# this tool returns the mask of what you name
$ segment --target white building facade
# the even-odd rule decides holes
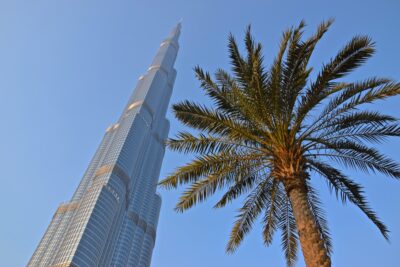
[[[100,145],[70,202],[60,205],[28,264],[29,267],[70,267],[119,266],[146,267],[150,266],[152,252],[155,242],[157,225],[161,203],[161,198],[156,192],[157,183],[165,150],[164,143],[169,131],[169,121],[165,118],[177,71],[173,68],[179,48],[178,41],[181,27],[179,23],[161,44],[157,54],[145,75],[141,76],[133,93],[118,122],[108,128]]]

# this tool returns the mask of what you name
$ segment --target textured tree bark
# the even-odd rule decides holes
[[[331,267],[331,261],[326,249],[319,229],[316,224],[311,210],[307,200],[307,189],[304,181],[298,179],[294,179],[296,183],[285,183],[285,187],[290,200],[295,218],[302,250],[305,261],[307,267]]]

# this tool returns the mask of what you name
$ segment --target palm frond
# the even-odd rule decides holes
[[[268,146],[268,142],[262,137],[255,132],[255,129],[237,120],[232,119],[228,116],[209,108],[187,101],[173,105],[173,110],[177,118],[183,123],[193,128],[215,134],[223,135],[227,135],[231,138],[253,142],[263,143]],[[266,140],[267,136],[264,136]]]
[[[314,136],[317,138],[325,138],[329,139],[336,138],[342,138],[351,137],[353,134],[357,136],[360,134],[366,134],[370,132],[374,132],[376,138],[379,138],[378,133],[381,132],[383,137],[392,135],[395,136],[398,124],[396,122],[398,121],[395,117],[387,115],[372,111],[361,111],[357,112],[354,112],[343,115],[331,120],[324,125],[320,127],[316,130],[309,136]],[[363,136],[359,136],[360,139]]]
[[[308,199],[308,203],[310,207],[316,224],[319,229],[325,248],[328,253],[328,255],[331,255],[332,251],[332,243],[329,230],[328,223],[325,216],[325,213],[322,207],[322,204],[317,193],[314,189],[310,184],[307,185],[308,191],[307,195]]]
[[[282,37],[278,54],[275,59],[269,71],[270,75],[267,86],[269,91],[270,99],[269,103],[273,112],[272,120],[273,119],[275,120],[280,117],[284,114],[282,108],[284,107],[281,95],[281,85],[283,66],[284,55],[287,50],[288,44],[294,30],[290,29],[290,30],[285,31]],[[273,123],[276,124],[276,121]]]
[[[210,175],[213,173],[217,173],[223,169],[227,166],[236,166],[240,164],[247,164],[250,166],[253,164],[261,161],[264,162],[265,155],[261,153],[248,153],[229,151],[226,151],[215,154],[199,156],[194,160],[187,164],[178,168],[170,175],[166,177],[166,178],[159,182],[159,185],[166,188],[175,188],[179,185],[195,182],[202,178]]]
[[[329,135],[332,132],[336,132],[340,131],[344,129],[348,129],[355,128],[360,125],[364,125],[381,126],[391,122],[395,122],[398,120],[392,116],[387,115],[372,111],[358,111],[360,112],[355,112],[344,115],[332,120],[324,126]]]
[[[379,126],[374,125],[364,126],[360,126],[343,131],[338,132],[334,133],[330,133],[330,135],[324,135],[323,139],[324,138],[328,138],[331,140],[339,139],[341,138],[345,140],[353,140],[358,142],[362,142],[367,141],[373,143],[378,143],[382,141],[386,140],[387,137],[396,137],[400,136],[400,124],[387,124],[389,125]],[[321,138],[320,136],[317,138]]]
[[[263,222],[263,237],[264,243],[267,247],[272,243],[273,235],[278,227],[279,222],[282,211],[280,210],[286,205],[286,197],[282,188],[278,182],[274,179],[274,183],[272,186],[270,197],[270,205],[265,207]]]
[[[328,157],[348,167],[359,169],[365,172],[371,171],[373,172],[377,171],[397,179],[400,179],[400,165],[389,158],[381,154],[378,150],[371,148],[359,143],[348,140],[338,140],[340,141],[321,139],[317,139],[309,138],[310,141],[316,144],[320,145],[316,150],[327,150],[327,152],[321,152],[311,153],[306,156],[311,157]]]
[[[358,206],[363,213],[375,224],[385,239],[388,239],[389,230],[387,228],[380,220],[377,216],[375,212],[369,207],[367,202],[363,194],[363,188],[355,182],[350,180],[338,170],[334,168],[327,164],[318,161],[312,160],[308,160],[310,167],[327,180],[329,185],[331,189],[335,190],[337,198],[340,194],[340,199],[344,202],[349,201]]]
[[[204,72],[198,65],[195,69],[196,77],[200,82],[202,87],[205,91],[207,95],[211,98],[218,111],[230,116],[236,119],[241,120],[245,120],[240,109],[236,104],[235,98],[231,91],[232,91],[232,88],[237,86],[233,79],[229,75],[229,74],[222,70],[217,71],[216,76],[216,81],[213,80],[208,72]]]
[[[346,84],[338,89],[334,90],[333,93],[339,92],[343,90],[344,91],[330,100],[330,101],[318,117],[307,128],[302,135],[302,137],[307,136],[313,132],[322,130],[325,126],[333,120],[342,115],[352,111],[361,105],[371,103],[378,100],[382,100],[392,96],[399,95],[400,93],[400,83],[395,83],[387,79],[372,78],[362,82],[350,84]]]
[[[241,55],[238,48],[237,43],[233,35],[231,34],[230,34],[228,42],[229,54],[229,56],[231,60],[232,70],[238,82],[245,86],[248,84],[251,79],[249,75],[249,69],[245,60]]]
[[[385,85],[391,82],[390,79],[373,77],[360,82],[349,83],[343,84],[346,85],[338,90],[340,93],[333,97],[327,104],[321,113],[321,114],[317,120],[318,121],[328,115],[333,111],[339,108],[342,104],[351,99],[355,96],[366,91],[380,87]]]
[[[199,134],[197,137],[187,132],[179,132],[176,138],[171,138],[167,140],[166,144],[169,149],[180,152],[185,153],[192,153],[209,154],[218,153],[224,151],[239,150],[243,151],[247,150],[257,152],[264,152],[263,148],[254,146],[250,146],[234,140],[223,137],[209,135]]]
[[[267,178],[263,181],[259,183],[255,189],[248,195],[243,206],[239,211],[236,222],[234,223],[226,249],[227,252],[232,253],[237,249],[246,234],[251,230],[253,223],[258,216],[266,205],[269,205],[269,195],[268,191],[270,191],[272,187],[273,183],[272,179]]]
[[[235,179],[235,183],[231,186],[229,188],[224,194],[221,198],[214,206],[214,208],[220,208],[224,207],[229,203],[238,198],[238,197],[252,189],[254,185],[258,183],[262,177],[265,177],[265,167],[263,164],[259,164],[256,166],[251,166],[251,168],[245,165],[239,167],[235,174],[236,175]]]
[[[292,267],[295,263],[297,258],[298,242],[299,238],[297,230],[296,222],[294,217],[292,209],[291,204],[288,198],[286,198],[286,203],[284,204],[280,214],[279,227],[281,230],[281,243],[285,256],[286,262],[288,267]]]
[[[342,77],[358,67],[374,54],[374,44],[368,36],[356,36],[349,42],[346,45],[329,63],[323,66],[322,70],[318,75],[316,79],[307,90],[297,109],[295,123],[295,128],[298,129],[309,112],[315,108],[323,99],[336,92],[332,90],[334,85],[333,81]]]

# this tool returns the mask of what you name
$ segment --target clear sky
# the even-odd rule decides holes
[[[178,74],[171,103],[186,99],[196,99],[207,103],[193,74],[193,67],[198,64],[209,71],[228,67],[227,36],[230,31],[241,40],[246,26],[252,24],[256,38],[263,43],[267,63],[277,51],[277,43],[283,30],[304,18],[308,24],[307,33],[313,31],[318,23],[331,17],[337,20],[318,48],[312,63],[317,69],[355,34],[368,34],[376,41],[377,53],[365,66],[348,78],[353,80],[378,75],[399,79],[400,1],[369,1],[249,0],[245,1],[187,0],[108,1],[98,0],[38,0],[34,1],[0,0],[0,165],[2,171],[0,177],[0,251],[1,265],[6,267],[23,266],[27,263],[50,221],[59,203],[70,198],[98,145],[107,126],[116,120],[136,83],[138,77],[146,71],[160,43],[174,25],[183,17],[183,27],[180,43],[181,47],[176,65]],[[234,255],[226,255],[224,250],[239,202],[225,209],[213,210],[214,199],[183,214],[176,214],[173,210],[179,191],[161,191],[163,201],[152,267],[231,267],[284,266],[283,255],[280,250],[280,238],[277,234],[273,247],[265,248],[262,243],[260,228],[256,227]],[[351,205],[344,206],[330,196],[325,185],[320,185],[322,198],[327,212],[334,244],[333,266],[400,267],[400,182],[380,175],[368,175],[348,171],[364,184],[371,203],[391,230],[391,242],[387,243],[363,214]],[[160,175],[165,175],[190,157],[167,152]],[[400,117],[400,98],[393,98],[374,107]],[[400,140],[390,140],[379,147],[400,162]],[[183,128],[169,112],[168,116],[171,121],[171,136]],[[300,254],[298,266],[305,266]]]

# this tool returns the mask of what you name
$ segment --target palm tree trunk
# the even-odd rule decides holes
[[[315,222],[312,212],[307,199],[307,188],[305,182],[300,179],[290,179],[297,182],[285,183],[285,187],[291,203],[299,235],[300,242],[305,262],[307,267],[329,267],[332,265],[326,249],[319,229]]]

